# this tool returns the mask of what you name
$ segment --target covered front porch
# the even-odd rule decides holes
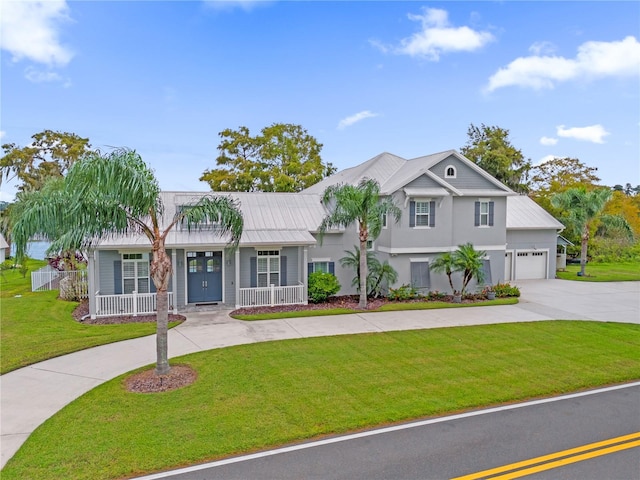
[[[307,245],[263,245],[241,246],[232,253],[219,246],[206,245],[171,248],[168,252],[171,259],[174,272],[169,282],[168,303],[170,312],[176,314],[187,309],[208,305],[215,305],[239,308],[301,304],[307,304]],[[129,315],[134,316],[154,314],[156,309],[157,294],[148,274],[151,259],[148,251],[129,247],[125,249],[97,251],[90,254],[88,270],[89,311],[92,318]],[[131,285],[143,287],[132,291]],[[137,263],[132,265],[134,256]]]

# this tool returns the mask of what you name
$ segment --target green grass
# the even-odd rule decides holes
[[[8,270],[0,278],[0,373],[4,374],[15,369],[58,356],[96,346],[155,333],[155,323],[147,323],[112,325],[83,325],[73,319],[71,314],[79,303],[57,300],[58,291],[40,292],[31,292],[29,272],[25,278],[16,270]],[[39,269],[46,262],[30,260],[28,272]]]
[[[120,478],[196,463],[316,437],[424,417],[562,393],[640,378],[640,325],[568,321],[551,321],[423,330],[289,340],[218,349],[174,359],[174,364],[188,364],[199,372],[197,381],[187,388],[158,394],[133,394],[123,388],[124,375],[92,390],[40,425],[2,472],[2,479],[99,479]]]
[[[462,304],[456,304],[448,302],[431,301],[429,302],[399,302],[386,304],[376,309],[368,310],[362,310],[343,308],[308,310],[253,314],[233,314],[232,317],[240,320],[251,321],[281,319],[289,318],[338,315],[348,314],[367,313],[387,311],[420,310],[438,309],[447,308],[460,308],[478,306],[503,305],[509,305],[518,303],[518,298],[502,298],[504,299],[486,300],[478,303]]]
[[[640,264],[636,262],[631,262],[627,263],[587,263],[585,271],[587,276],[578,276],[577,274],[580,270],[580,265],[572,264],[568,264],[565,272],[557,271],[557,277],[562,279],[569,280],[596,282],[629,281],[640,281]]]

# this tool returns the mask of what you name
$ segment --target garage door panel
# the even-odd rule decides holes
[[[524,280],[527,279],[542,279],[546,278],[547,256],[547,252],[518,252],[516,255],[516,279]]]

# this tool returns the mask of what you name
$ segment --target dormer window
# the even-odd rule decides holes
[[[456,178],[456,169],[454,166],[450,165],[446,167],[445,172],[445,178]]]

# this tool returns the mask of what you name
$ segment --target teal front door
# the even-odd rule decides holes
[[[187,252],[187,279],[188,303],[209,303],[222,301],[222,252]]]

